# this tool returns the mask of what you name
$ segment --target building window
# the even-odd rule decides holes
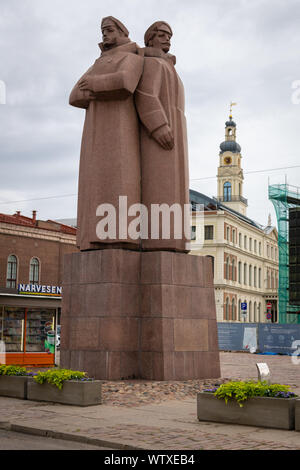
[[[252,301],[250,301],[249,304],[249,322],[253,322],[252,313]]]
[[[261,303],[259,303],[258,308],[258,322],[261,322]]]
[[[257,250],[257,240],[254,240],[254,251],[256,254]]]
[[[258,303],[254,302],[254,321],[256,324],[257,320],[257,304]]]
[[[232,231],[232,241],[235,245],[236,241],[236,231],[234,228]]]
[[[205,240],[213,240],[214,230],[212,229],[214,229],[213,225],[205,225]]]
[[[235,304],[235,300],[233,297],[232,302],[232,320],[235,321],[236,319],[236,309]]]
[[[259,255],[261,255],[261,242],[259,242]]]
[[[247,282],[247,265],[248,264],[244,263],[244,283],[246,286]]]
[[[225,182],[224,187],[223,185],[224,201],[227,202],[231,201],[231,183],[229,182]]]
[[[249,238],[249,250],[252,251],[252,238]]]
[[[32,258],[30,262],[30,270],[29,283],[32,284],[39,284],[39,278],[40,264],[38,259],[36,258]]]
[[[271,246],[267,245],[267,257],[270,257],[270,247]]]
[[[229,299],[227,296],[225,306],[225,320],[229,320]]]
[[[229,257],[227,257],[226,260],[226,267],[225,274],[225,278],[229,280],[229,271],[230,273],[229,268],[230,270],[229,261]]]
[[[233,258],[232,263],[232,281],[233,281],[237,280],[235,278],[235,261]]]
[[[16,288],[17,286],[17,259],[15,255],[11,255],[8,257],[7,268],[6,287],[9,288]]]
[[[243,234],[239,233],[239,247],[242,248],[242,235]]]
[[[244,239],[244,249],[247,249],[247,237],[245,234]]]
[[[226,232],[226,237],[227,241],[230,241],[230,229],[231,228],[227,227]]]
[[[241,285],[242,281],[242,264],[241,260],[238,264],[238,281]]]
[[[257,287],[257,268],[255,265],[254,270],[254,287]]]
[[[191,229],[191,240],[196,240],[196,226],[192,226]]]
[[[261,288],[261,268],[259,268],[258,275],[258,287]]]
[[[242,320],[241,313],[241,299],[239,299],[238,304],[238,318],[240,322]]]
[[[250,264],[249,269],[249,281],[248,279],[249,283],[248,281],[249,286],[252,286],[252,267]]]

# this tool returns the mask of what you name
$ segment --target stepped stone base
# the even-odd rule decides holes
[[[182,380],[220,377],[220,371],[215,302],[211,262],[209,258],[180,253],[166,252],[138,252],[126,250],[108,249],[76,253],[65,255],[61,331],[61,367],[85,371],[92,377],[103,380],[138,379],[161,380]]]

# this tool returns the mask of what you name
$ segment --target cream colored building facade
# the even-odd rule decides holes
[[[197,204],[203,205],[201,212],[194,211],[192,217],[192,236],[191,249],[193,254],[212,257],[214,276],[217,322],[277,322],[278,255],[278,236],[277,229],[271,225],[270,216],[266,228],[247,217],[247,201],[243,195],[243,171],[241,165],[241,149],[236,140],[236,125],[230,115],[230,120],[225,123],[225,140],[220,146],[218,177],[218,193],[217,198],[210,198],[191,189],[190,198],[195,210]],[[247,304],[247,310],[242,312],[242,303]],[[267,319],[267,310],[271,313],[272,319]],[[268,304],[272,307],[267,309]]]

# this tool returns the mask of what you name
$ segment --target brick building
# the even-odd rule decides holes
[[[35,210],[31,218],[23,216],[19,211],[13,215],[0,214],[0,340],[6,354],[6,363],[38,365],[45,364],[50,365],[54,363],[54,353],[55,329],[60,316],[63,263],[63,255],[76,251],[76,229],[67,225],[50,220],[44,221],[37,219]]]

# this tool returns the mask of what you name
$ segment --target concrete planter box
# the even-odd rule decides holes
[[[296,399],[295,410],[295,429],[296,431],[300,431],[300,399],[298,399],[297,401]]]
[[[27,400],[40,401],[53,402],[70,405],[83,406],[99,405],[101,402],[101,381],[96,380],[90,381],[80,381],[72,380],[64,382],[62,389],[60,390],[54,385],[46,383],[42,384],[38,384],[34,379],[30,378],[28,379],[27,394]]]
[[[212,393],[202,392],[197,395],[197,416],[199,421],[210,421],[222,423],[226,423],[255,426],[260,427],[295,430],[295,407],[297,400],[296,398],[290,398],[286,399],[282,398],[258,397],[251,398],[244,402],[243,407],[240,407],[238,403],[234,401],[228,401],[227,406],[223,399],[218,399]]]
[[[16,398],[26,399],[27,393],[27,386],[28,376],[14,376],[0,375],[0,396],[4,396]]]

